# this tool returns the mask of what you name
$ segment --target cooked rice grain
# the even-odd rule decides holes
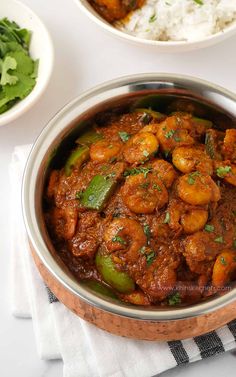
[[[195,41],[225,30],[228,26],[236,21],[236,0],[202,0],[203,4],[199,5],[196,0],[147,0],[143,7],[131,13],[124,20],[114,23],[117,28],[125,32],[140,38],[163,41]]]

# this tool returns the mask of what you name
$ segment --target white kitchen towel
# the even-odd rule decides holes
[[[56,298],[44,284],[32,260],[24,226],[21,209],[21,188],[22,176],[26,160],[30,150],[30,146],[15,147],[10,168],[12,212],[11,210],[12,236],[12,313],[18,317],[32,317],[39,356],[44,359],[62,358],[64,365],[64,377],[103,377],[107,376],[118,377],[151,377],[173,367],[218,354],[236,348],[236,320],[216,331],[189,340],[166,342],[153,342],[133,340],[124,338],[109,334],[84,321],[71,312],[62,304]]]

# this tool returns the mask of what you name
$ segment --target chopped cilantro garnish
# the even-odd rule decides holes
[[[160,192],[162,192],[162,190],[160,186],[155,183],[153,185],[153,189],[156,189]]]
[[[230,173],[232,169],[231,168],[230,166],[223,166],[225,167],[220,167],[216,169],[216,173],[218,177],[223,178],[229,173]]]
[[[214,232],[214,226],[209,224],[206,224],[204,229],[206,230],[204,231],[210,232]]]
[[[139,251],[140,251],[141,254],[145,254],[146,250],[146,246],[142,246]]]
[[[214,241],[218,243],[224,243],[224,240],[222,236],[220,236],[214,239]]]
[[[221,264],[225,266],[227,265],[227,262],[223,256],[221,256],[220,259]]]
[[[127,243],[123,238],[117,235],[112,238],[112,242],[118,242],[123,245],[126,245]]]
[[[151,182],[146,182],[141,184],[140,183],[140,187],[144,189],[148,188],[150,183]]]
[[[150,167],[141,167],[137,168],[127,169],[124,173],[125,178],[126,177],[130,175],[135,175],[143,173],[145,178],[146,178],[148,173],[151,172],[152,168]]]
[[[176,142],[180,142],[181,140],[181,138],[179,136],[175,135],[173,137]]]
[[[147,150],[144,150],[143,153],[144,156],[147,157],[149,156],[149,154]]]
[[[128,133],[124,131],[122,131],[118,132],[118,133],[120,137],[123,142],[127,142],[129,139],[130,138],[130,134],[128,134]]]
[[[181,303],[181,299],[180,294],[181,293],[177,292],[175,293],[170,296],[169,297],[168,302],[170,306],[174,306],[179,304]]]
[[[170,213],[168,212],[166,212],[165,218],[163,222],[164,224],[168,224],[170,221]]]
[[[188,176],[188,184],[193,185],[195,182],[195,178],[201,174],[197,171],[196,172],[190,173]]]
[[[148,254],[146,254],[146,261],[148,266],[151,265],[155,257],[155,253],[156,252],[152,251]]]
[[[151,235],[151,233],[150,228],[148,224],[144,224],[144,232],[147,238],[148,243],[149,242]]]
[[[196,4],[200,5],[204,5],[204,2],[201,0],[193,0]]]
[[[173,137],[174,133],[175,135],[175,130],[172,129],[166,133],[165,136],[167,139],[168,139],[172,137]]]
[[[141,254],[145,256],[148,267],[152,263],[155,257],[156,256],[154,251],[152,249],[150,252],[146,252],[149,250],[145,247],[147,246],[142,246],[139,251]]]

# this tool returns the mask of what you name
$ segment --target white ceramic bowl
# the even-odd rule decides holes
[[[172,53],[176,53],[186,51],[194,50],[210,46],[218,43],[228,38],[234,34],[236,34],[236,21],[222,31],[210,36],[201,39],[196,41],[158,41],[139,38],[119,30],[110,24],[97,13],[89,3],[87,0],[74,0],[78,6],[88,17],[105,30],[110,33],[119,38],[140,46],[146,46],[155,47],[156,50],[160,52]]]
[[[30,54],[33,59],[39,59],[39,67],[37,81],[35,86],[31,93],[27,97],[20,101],[4,113],[0,115],[0,126],[4,125],[14,120],[27,111],[39,98],[45,90],[49,81],[52,71],[54,59],[54,54],[52,42],[49,34],[43,23],[33,11],[17,0],[0,0],[0,19],[6,17],[11,21],[15,21],[20,27],[28,29],[32,32],[30,47]]]

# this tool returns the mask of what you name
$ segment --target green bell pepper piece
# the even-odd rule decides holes
[[[206,129],[212,128],[213,126],[213,122],[209,120],[203,119],[204,118],[193,117],[192,119],[193,123],[197,125],[198,124],[203,125],[205,128]]]
[[[149,115],[153,118],[158,120],[162,120],[162,119],[167,117],[165,115],[161,113],[150,109],[141,108],[137,108],[133,111],[136,113],[140,112],[145,114],[145,113]]]
[[[102,276],[105,282],[115,289],[116,290],[121,293],[130,293],[134,291],[135,289],[135,284],[131,277],[125,272],[122,272],[117,270],[113,261],[111,255],[106,255],[101,252],[101,250],[99,250],[96,255],[95,262],[98,270]]]
[[[104,296],[105,296],[113,298],[117,298],[117,297],[113,291],[109,288],[107,287],[103,284],[97,281],[93,280],[85,280],[81,282],[82,285],[91,289],[91,290],[96,292]]]
[[[116,178],[114,177],[105,176],[101,175],[97,175],[93,177],[85,191],[82,194],[80,202],[83,206],[89,209],[102,210],[103,207],[114,190],[117,183]]]
[[[78,139],[77,137],[76,143],[81,145],[85,145],[89,146],[97,141],[102,139],[103,137],[104,136],[100,133],[99,133],[92,129],[90,129],[82,134]]]
[[[84,162],[89,158],[89,148],[86,146],[82,146],[80,147],[79,147],[73,151],[72,152],[66,162],[65,167],[65,172],[66,176],[70,176],[73,169],[75,167],[79,168],[82,164]]]

